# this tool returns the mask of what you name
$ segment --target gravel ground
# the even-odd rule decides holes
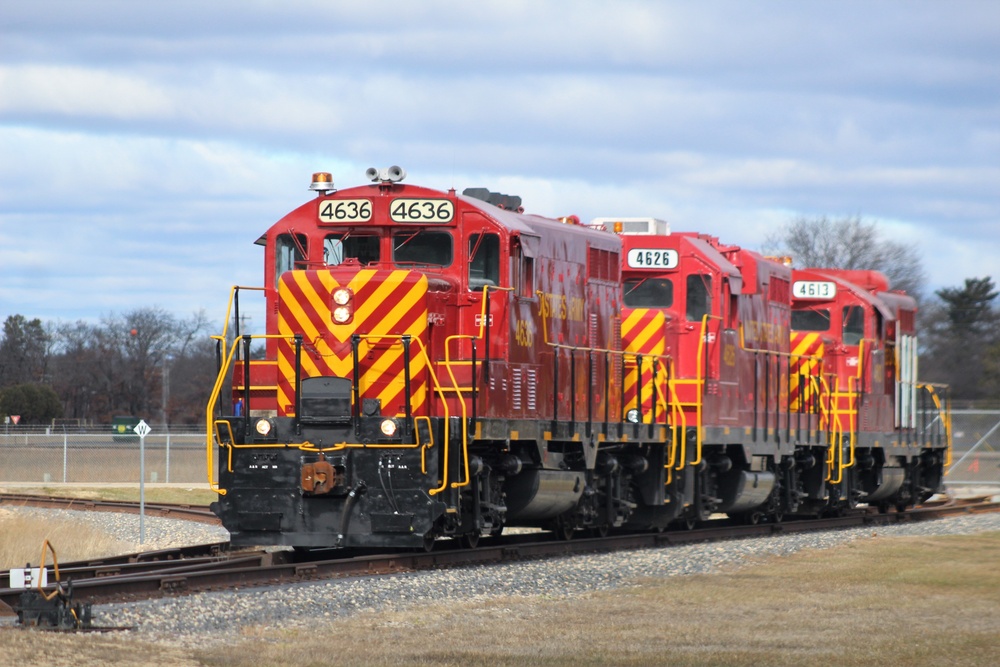
[[[786,535],[604,554],[590,555],[354,579],[343,579],[242,591],[205,593],[182,597],[93,607],[95,625],[136,626],[135,638],[189,648],[226,643],[245,628],[261,625],[271,628],[311,626],[317,620],[349,615],[366,610],[398,609],[415,604],[506,595],[521,596],[570,597],[593,591],[629,586],[646,577],[667,577],[729,570],[771,557],[788,555],[804,549],[825,549],[876,536],[925,536],[1000,531],[1000,514],[994,513],[894,525]],[[220,541],[229,537],[224,529],[185,521],[146,517],[147,542],[142,547],[147,550]],[[133,541],[138,534],[138,516],[77,511],[81,520],[93,522],[124,541]],[[47,512],[56,510],[21,509],[32,512]]]

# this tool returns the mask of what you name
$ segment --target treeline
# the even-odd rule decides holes
[[[17,415],[21,424],[51,424],[53,419],[84,423],[109,423],[115,415],[139,416],[151,423],[196,424],[203,420],[206,401],[216,375],[215,345],[210,336],[210,328],[203,314],[180,320],[161,309],[149,308],[103,317],[99,323],[46,323],[14,314],[5,318],[0,346],[0,419]]]

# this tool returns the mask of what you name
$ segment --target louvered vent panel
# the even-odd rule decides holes
[[[522,372],[520,368],[516,367],[512,369],[512,383],[513,385],[511,393],[512,406],[512,410],[519,411],[522,409]]]
[[[527,407],[529,412],[534,413],[537,409],[537,402],[536,398],[537,394],[537,372],[534,368],[527,371]]]

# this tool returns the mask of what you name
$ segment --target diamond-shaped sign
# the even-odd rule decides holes
[[[140,438],[143,438],[150,433],[151,429],[149,425],[142,419],[133,429],[135,433],[139,435]]]

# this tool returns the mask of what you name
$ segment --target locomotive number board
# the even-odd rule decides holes
[[[390,206],[390,217],[392,221],[406,223],[444,223],[452,221],[454,217],[454,205],[452,201],[447,199],[430,199],[398,198],[391,201]]]
[[[801,299],[832,299],[836,294],[836,283],[825,281],[794,281],[792,288],[792,293],[794,298]]]
[[[676,250],[668,249],[651,249],[635,248],[629,250],[627,254],[627,264],[629,268],[664,269],[672,269],[678,267],[678,254]]]
[[[371,220],[372,214],[372,202],[367,199],[341,199],[337,200],[324,200],[320,202],[318,215],[320,220],[327,223],[342,222],[367,222]]]

